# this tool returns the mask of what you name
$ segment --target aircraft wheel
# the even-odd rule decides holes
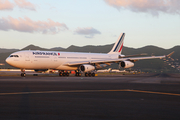
[[[92,73],[91,76],[94,77],[95,77],[95,73]]]
[[[66,73],[66,76],[69,76],[69,73]]]
[[[77,76],[81,76],[81,73],[78,72],[74,75]]]
[[[59,76],[62,76],[62,73],[60,71]]]
[[[75,75],[75,76],[79,76],[79,75],[78,71]]]
[[[78,73],[79,78],[81,75],[81,73]]]
[[[64,76],[66,76],[66,73],[61,74]]]
[[[21,73],[21,77],[25,77],[27,75],[25,73]]]
[[[88,77],[88,73],[85,73],[85,77]]]
[[[81,73],[79,73],[79,76],[81,76]]]
[[[88,76],[91,77],[91,73],[89,73]]]

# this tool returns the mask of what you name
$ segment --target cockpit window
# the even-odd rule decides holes
[[[10,57],[20,57],[17,55],[10,55]]]

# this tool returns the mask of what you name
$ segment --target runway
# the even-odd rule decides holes
[[[60,119],[67,120],[71,119],[76,120],[115,120],[124,119],[129,120],[142,119],[146,119],[153,120],[151,119],[161,120],[159,119],[167,120],[171,119],[175,120],[179,120],[180,116],[180,74],[141,74],[139,75],[111,76],[89,77],[77,77],[37,76],[30,76],[23,78],[24,77],[6,76],[0,77],[0,119],[12,119],[14,120],[19,119],[23,120],[40,119],[48,120],[51,119],[58,120]]]

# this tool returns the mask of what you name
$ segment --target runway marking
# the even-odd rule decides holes
[[[22,92],[8,93],[0,93],[0,95],[14,95],[29,94],[36,94],[51,93],[73,93],[88,92],[111,92],[115,91],[113,92],[118,91],[127,91],[127,89],[125,90],[77,90],[63,91],[45,91],[31,92]]]
[[[167,95],[176,96],[180,96],[180,94],[172,93],[159,92],[149,91],[138,90],[124,89],[121,89],[117,90],[78,90],[62,91],[45,91],[29,92],[23,92],[7,93],[0,93],[0,96],[7,95],[18,95],[33,94],[40,94],[55,93],[83,93],[98,92],[130,92],[145,93],[154,94]]]
[[[134,92],[147,93],[156,94],[167,95],[180,96],[180,94],[172,93],[158,92],[148,91],[134,90],[130,90],[128,91]]]

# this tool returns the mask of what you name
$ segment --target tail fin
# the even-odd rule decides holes
[[[121,33],[121,34],[116,42],[111,50],[108,54],[121,54],[123,46],[124,39],[125,35],[125,33]]]

